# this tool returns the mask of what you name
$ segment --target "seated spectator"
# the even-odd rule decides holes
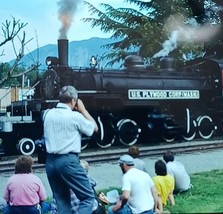
[[[95,195],[96,198],[97,196],[95,190],[96,189],[94,189],[97,184],[97,183],[94,179],[89,176],[88,176],[89,168],[89,164],[88,162],[84,160],[80,160],[81,165],[86,172],[88,177],[89,179],[89,181],[94,191]],[[97,200],[95,197],[93,207],[92,209],[93,213],[98,213],[96,212],[97,210],[99,205]]]
[[[128,154],[134,158],[134,167],[143,171],[147,172],[145,165],[145,162],[141,159],[139,158],[140,152],[138,147],[136,146],[131,146],[128,151]]]
[[[42,182],[39,177],[38,177],[32,173],[32,167],[33,161],[30,156],[21,156],[16,160],[15,167],[15,174],[10,177],[7,182],[5,191],[3,196],[7,203],[8,204],[5,208],[3,213],[8,214],[23,214],[27,213],[32,214],[39,214],[41,209],[40,205],[46,198],[46,194],[45,189]]]
[[[156,188],[158,192],[159,200],[159,204],[158,209],[161,211],[163,211],[163,207],[167,204],[167,200],[169,199],[171,205],[175,205],[175,202],[173,194],[174,186],[174,180],[173,176],[167,174],[166,164],[161,160],[157,160],[155,163],[155,172],[157,176],[153,177],[153,180],[155,184]]]
[[[185,168],[183,164],[175,160],[174,161],[174,156],[173,152],[169,151],[166,151],[163,156],[163,158],[166,163],[167,169],[167,173],[173,176],[175,180],[175,186],[174,193],[177,193],[186,191],[191,188],[190,177]]]
[[[156,188],[152,179],[149,174],[142,171],[134,167],[134,159],[129,155],[124,155],[120,157],[118,162],[123,173],[122,184],[122,190],[121,201],[119,196],[117,197],[117,201],[115,205],[108,207],[108,214],[130,214],[134,213],[153,214],[156,206],[158,202],[158,197]]]
[[[86,171],[87,175],[88,175],[89,170],[89,163],[88,162],[84,160],[80,160],[80,163],[84,170]],[[97,183],[94,179],[89,176],[88,176],[89,180],[92,187],[94,187],[98,184]]]

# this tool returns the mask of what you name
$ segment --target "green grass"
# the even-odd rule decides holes
[[[201,173],[191,174],[191,181],[193,185],[193,188],[186,192],[181,194],[175,195],[175,199],[176,205],[174,206],[168,205],[163,209],[171,212],[169,213],[223,213],[223,170],[213,170],[213,171]],[[120,188],[113,187],[115,188],[100,190],[105,193],[110,190],[117,188],[120,192]],[[96,191],[99,192],[101,191]]]
[[[187,192],[175,196],[176,205],[174,206],[167,205],[166,209],[173,213],[219,213],[223,213],[223,182],[222,184],[223,178],[223,170],[216,170],[208,172],[202,173],[198,173],[191,175],[191,181],[194,187]]]
[[[175,199],[176,205],[172,206],[168,204],[164,209],[164,211],[170,211],[170,213],[223,213],[223,170],[214,170],[214,171],[192,174],[191,177],[191,181],[193,185],[193,188],[186,192],[176,195],[175,194]],[[101,190],[105,193],[110,190],[115,188],[109,188],[111,189]],[[119,188],[116,189],[120,190]]]

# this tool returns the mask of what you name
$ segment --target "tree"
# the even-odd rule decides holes
[[[204,17],[199,17],[193,13],[193,7],[189,3],[190,0],[152,0],[148,2],[140,0],[127,0],[125,1],[134,5],[137,7],[131,8],[115,8],[107,4],[100,4],[104,9],[104,11],[98,9],[88,2],[85,2],[93,16],[96,14],[98,18],[93,17],[82,19],[86,22],[91,22],[92,27],[100,26],[101,30],[106,33],[108,32],[112,32],[112,38],[119,40],[106,46],[111,48],[111,52],[106,54],[105,57],[111,60],[110,63],[111,64],[124,59],[130,53],[134,52],[149,60],[154,57],[163,56],[168,54],[180,60],[188,59],[188,56],[195,57],[201,56],[204,46],[204,42],[207,42],[206,38],[202,38],[202,29],[204,32],[204,27],[208,28],[213,32],[219,29],[211,23],[205,26],[200,26],[204,23],[199,23],[201,19],[205,21]],[[201,16],[203,11],[204,5],[201,3]],[[199,28],[199,32],[195,28]]]
[[[23,69],[19,68],[21,59],[23,58],[24,54],[24,49],[28,42],[32,41],[30,40],[26,41],[26,36],[25,31],[21,31],[26,27],[27,23],[23,23],[13,17],[12,21],[6,20],[5,23],[2,23],[1,32],[2,30],[3,38],[1,42],[0,40],[0,45],[3,49],[0,54],[0,57],[4,55],[4,45],[7,43],[11,42],[14,51],[15,57],[15,59],[12,66],[11,65],[10,67],[8,63],[2,63],[0,72],[1,72],[0,76],[1,76],[0,82],[0,86],[2,86],[6,83],[10,83],[12,78],[16,78],[35,70],[39,67],[39,63],[36,63],[31,66],[27,68],[23,68]],[[15,45],[15,40],[19,41],[20,47],[18,50]],[[13,80],[14,83],[17,80]]]

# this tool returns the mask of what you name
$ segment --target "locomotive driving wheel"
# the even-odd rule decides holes
[[[165,142],[170,143],[174,141],[176,139],[177,135],[176,131],[173,131],[177,129],[177,127],[172,117],[167,117],[164,119],[164,123],[163,125],[164,129],[163,132],[162,137]]]
[[[130,119],[122,119],[117,123],[118,135],[117,133],[118,139],[122,144],[129,146],[130,146],[134,145],[138,140],[140,132],[141,134],[141,129],[140,129],[135,121]]]
[[[184,140],[189,141],[191,141],[195,138],[196,134],[196,123],[194,120],[192,124],[191,122],[189,127],[186,128],[188,129],[184,131],[182,136]]]
[[[91,141],[90,137],[89,137],[85,135],[83,135],[81,141],[81,150],[83,150],[87,148],[89,144],[90,140]]]
[[[191,112],[189,111],[192,111],[188,108],[186,108],[186,114],[185,123],[185,127],[182,135],[183,139],[187,141],[191,141],[195,138],[197,129],[197,124],[195,119],[193,118],[197,118],[195,116],[191,116]]]
[[[207,139],[211,138],[214,132],[217,128],[217,127],[213,125],[213,121],[211,117],[207,115],[203,115],[205,116],[202,116],[197,119],[198,121],[198,132],[201,138],[202,137],[203,139]]]
[[[174,134],[166,133],[165,135],[164,133],[163,139],[165,142],[170,143],[174,141],[176,137]]]
[[[115,140],[114,128],[110,119],[108,116],[98,116],[97,121],[97,122],[99,129],[96,139],[97,145],[102,148],[106,148],[111,147]]]

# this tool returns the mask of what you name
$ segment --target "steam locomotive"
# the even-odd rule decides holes
[[[89,111],[93,116],[97,122],[99,127],[99,133],[91,138],[83,136],[82,141],[82,150],[91,144],[92,141],[96,142],[99,147],[106,148],[118,143],[128,146],[134,145],[138,142],[149,142],[153,140],[171,142],[177,139],[190,141],[196,138],[208,139],[213,136],[222,135],[222,107],[223,61],[214,56],[210,57],[201,58],[188,62],[183,66],[177,69],[174,64],[174,60],[169,57],[164,57],[160,59],[159,68],[145,65],[142,57],[135,55],[129,55],[125,60],[123,69],[108,70],[97,68],[96,60],[92,56],[91,66],[87,68],[76,68],[68,66],[68,39],[58,40],[58,57],[47,56],[46,61],[48,68],[35,91],[35,97],[32,99],[12,103],[7,109],[7,115],[0,117],[1,130],[0,135],[5,154],[10,154],[17,153],[18,150],[24,154],[32,154],[35,150],[35,140],[41,138],[43,134],[41,116],[41,112],[46,109],[54,107],[58,101],[58,94],[61,88],[66,85],[72,85],[78,90],[79,98],[83,100]]]

